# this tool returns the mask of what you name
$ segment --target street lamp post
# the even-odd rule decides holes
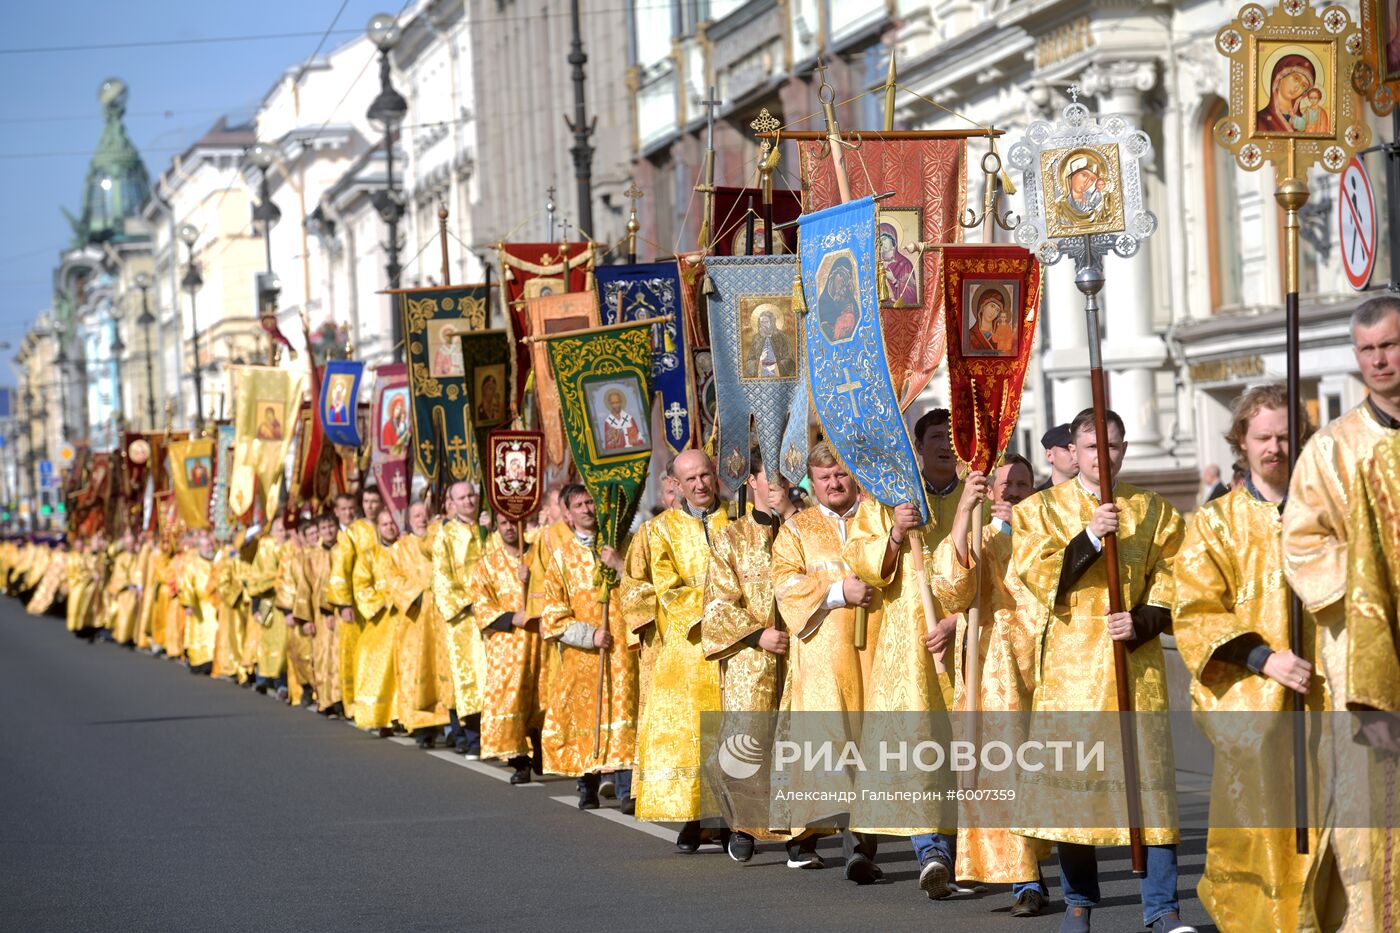
[[[402,204],[394,187],[393,152],[395,132],[407,113],[407,102],[392,86],[389,53],[401,37],[401,30],[392,14],[380,13],[371,18],[367,28],[368,37],[380,51],[380,91],[367,111],[368,119],[383,126],[386,164],[386,189],[375,194],[372,199],[375,207],[388,227],[387,261],[386,268],[389,286],[393,290],[400,287],[401,268],[399,262],[398,224],[403,212]],[[404,356],[404,337],[399,313],[390,313],[394,360],[402,363]],[[391,304],[398,299],[391,296]]]
[[[137,322],[142,328],[145,339],[145,361],[147,394],[146,403],[146,411],[149,430],[153,432],[157,429],[156,416],[156,404],[154,396],[153,358],[151,328],[156,319],[149,309],[149,290],[152,284],[152,277],[144,271],[137,273],[133,281],[142,294],[142,312]]]
[[[189,258],[186,272],[182,280],[183,287],[188,291],[190,298],[193,339],[192,347],[194,356],[193,369],[196,398],[196,433],[202,432],[204,424],[203,403],[202,367],[200,345],[200,334],[197,320],[196,301],[196,294],[204,282],[194,258],[194,245],[200,233],[193,225],[186,223],[179,228],[179,236],[188,248]]]
[[[121,437],[125,424],[123,379],[122,374],[122,357],[127,347],[122,340],[120,330],[123,313],[114,303],[109,313],[113,323],[113,335],[110,347],[113,361],[113,372],[115,383],[115,391],[114,398],[115,404],[114,429],[118,446],[121,442]]]

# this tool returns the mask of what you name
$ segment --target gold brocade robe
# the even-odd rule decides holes
[[[951,602],[944,608],[959,613],[955,646],[955,710],[967,710],[966,666],[967,613],[974,595],[980,595],[978,711],[993,714],[986,720],[998,733],[994,736],[983,733],[983,739],[1007,741],[1014,746],[1025,738],[1016,717],[995,714],[1029,712],[1032,706],[1035,644],[1028,627],[1018,621],[1018,605],[1031,602],[1014,573],[1009,573],[1013,536],[990,523],[984,525],[978,588],[960,586],[963,577],[972,575],[974,568],[960,563],[951,537],[939,543],[929,570],[933,576],[960,583],[954,589],[968,601]],[[960,821],[957,833],[955,876],[958,880],[988,883],[1034,882],[1039,876],[1038,862],[1049,855],[1049,843],[1015,834],[1008,827],[1015,812],[1011,803],[968,802],[963,809],[977,807],[977,819]],[[1015,791],[1015,773],[1010,771],[978,773],[977,790]]]
[[[348,608],[352,609],[352,621],[339,619],[335,625],[340,682],[340,696],[344,699],[347,716],[356,693],[355,679],[356,675],[357,643],[363,624],[363,618],[355,613],[355,601],[353,578],[357,555],[377,542],[377,531],[367,519],[361,517],[339,532],[329,554],[329,574],[325,592],[330,606],[337,610]]]
[[[1355,479],[1368,463],[1377,444],[1395,433],[1378,423],[1366,400],[1318,430],[1300,452],[1290,480],[1288,504],[1282,519],[1284,570],[1290,586],[1317,622],[1320,647],[1313,666],[1326,679],[1331,705],[1337,710],[1348,708],[1350,697],[1347,674],[1348,635],[1345,616],[1346,572],[1349,510]],[[1365,775],[1338,765],[1352,754],[1350,736],[1332,729],[1336,747],[1322,752],[1331,764],[1332,781],[1324,790],[1321,846],[1330,848],[1343,890],[1323,891],[1325,880],[1312,873],[1304,898],[1319,904],[1325,893],[1333,903],[1318,909],[1325,915],[1345,914],[1340,933],[1368,933],[1377,928],[1370,905],[1370,833],[1364,829],[1333,825],[1332,802],[1355,800],[1367,793]],[[1316,860],[1314,867],[1326,866],[1328,860]]]
[[[409,731],[438,727],[448,723],[453,693],[450,666],[432,592],[433,568],[426,538],[405,533],[390,551],[391,566],[389,591],[395,621],[396,709],[399,722]]]
[[[468,585],[473,597],[473,617],[482,634],[487,665],[481,727],[481,758],[507,758],[530,755],[529,730],[541,726],[542,716],[536,694],[541,652],[541,640],[537,630],[511,627],[507,632],[492,628],[492,624],[526,608],[525,588],[518,575],[518,569],[527,555],[514,554],[508,549],[498,533],[492,533],[482,557],[474,566]]]
[[[342,623],[335,608],[330,604],[327,594],[329,585],[331,548],[317,546],[304,549],[298,579],[293,611],[296,622],[312,624],[312,674],[318,710],[325,711],[342,702],[339,639],[346,625]]]
[[[699,748],[702,712],[721,710],[718,667],[706,659],[700,641],[700,624],[704,608],[704,584],[710,556],[711,539],[728,524],[727,512],[720,506],[702,521],[680,508],[669,509],[651,521],[648,527],[652,582],[657,602],[655,657],[650,691],[640,724],[636,785],[637,819],[653,821],[691,821],[711,814],[702,810]]]
[[[120,644],[134,643],[139,580],[135,577],[136,565],[136,555],[124,551],[117,553],[113,559],[106,589],[109,599],[111,626],[113,640]]]
[[[1349,700],[1354,706],[1400,714],[1400,434],[1394,434],[1375,448],[1370,463],[1363,467],[1353,488],[1348,567],[1347,611]],[[1372,820],[1370,833],[1371,905],[1379,930],[1400,929],[1400,907],[1396,893],[1400,891],[1400,826],[1393,807],[1400,794],[1397,782],[1400,765],[1394,757],[1368,753]]]
[[[166,594],[165,609],[165,638],[164,645],[167,656],[173,659],[185,657],[185,635],[187,627],[187,617],[180,599],[180,589],[188,561],[194,550],[182,550],[175,551],[169,562],[166,575],[162,584]]]
[[[1295,854],[1295,829],[1283,827],[1278,819],[1291,813],[1293,795],[1291,729],[1285,719],[1228,715],[1249,712],[1281,712],[1291,708],[1292,692],[1266,676],[1212,656],[1220,647],[1240,636],[1255,634],[1276,651],[1289,648],[1289,592],[1283,573],[1279,504],[1257,499],[1242,486],[1202,506],[1192,517],[1175,562],[1176,593],[1173,626],[1177,647],[1192,676],[1191,693],[1195,721],[1216,749],[1211,792],[1211,828],[1208,833],[1205,870],[1197,893],[1221,932],[1298,929],[1305,878],[1317,849],[1314,831],[1309,855]],[[1311,710],[1326,709],[1325,678],[1314,676],[1305,705]],[[1304,658],[1316,657],[1317,630],[1310,617],[1304,614]]]
[[[1117,711],[1112,641],[1107,631],[1108,599],[1104,557],[1095,561],[1066,594],[1058,592],[1066,547],[1089,523],[1098,502],[1077,479],[1048,489],[1015,506],[1012,566],[1031,599],[1022,612],[1035,640],[1036,673],[1033,712]],[[1016,831],[1036,838],[1091,845],[1126,845],[1128,841],[1126,793],[1117,723],[1102,716],[1085,725],[1105,732],[1104,778],[1083,782],[1074,771],[1061,781],[1049,770],[1023,776],[1018,791],[1017,808],[1032,825]],[[1118,548],[1124,612],[1144,604],[1171,610],[1174,597],[1172,564],[1185,531],[1181,517],[1171,505],[1155,493],[1120,482],[1113,492],[1119,511]],[[1178,840],[1174,761],[1166,718],[1137,717],[1139,788],[1146,845],[1175,844]],[[1127,653],[1133,711],[1165,713],[1168,709],[1166,671],[1160,639],[1154,638]],[[1042,822],[1056,814],[1111,814],[1104,827],[1048,828]],[[1038,725],[1034,717],[1030,726],[1034,737]]]
[[[53,551],[44,570],[44,574],[25,609],[30,615],[41,615],[47,612],[52,605],[62,585],[68,578],[68,568],[73,559],[73,555],[66,551]]]
[[[192,667],[209,663],[214,660],[215,644],[220,626],[218,600],[216,593],[217,579],[214,562],[191,550],[184,556],[179,583],[179,605],[189,611],[184,632],[183,643],[185,656]]]
[[[527,554],[531,575],[527,588],[527,612],[532,619],[542,614],[545,603],[544,583],[548,564],[546,558],[575,538],[572,530],[564,521],[558,521],[538,530]],[[542,708],[546,706],[553,695],[553,684],[558,672],[560,657],[559,652],[542,647],[536,694]]]
[[[624,649],[626,629],[616,590],[610,596],[608,627],[615,643],[606,653],[564,645],[557,640],[574,621],[597,627],[601,625],[603,606],[593,582],[597,562],[593,552],[572,535],[541,555],[545,565],[540,630],[546,653],[556,654],[555,674],[542,732],[544,772],[574,777],[603,770],[633,769],[637,751],[636,703],[637,699],[636,656]],[[594,755],[599,665],[605,662],[599,756]]]
[[[282,547],[269,535],[259,538],[252,562],[242,565],[243,577],[242,583],[251,616],[250,634],[245,640],[244,664],[246,668],[256,667],[258,676],[274,680],[286,673],[287,627],[276,603],[276,590]]]
[[[171,597],[169,584],[172,574],[171,556],[163,548],[156,546],[151,551],[145,578],[142,605],[143,625],[151,646],[165,650],[167,641],[167,619]]]
[[[246,678],[246,672],[242,665],[242,648],[249,620],[249,614],[242,583],[242,571],[241,562],[236,551],[221,549],[213,562],[214,586],[216,590],[219,618],[212,677],[229,676],[241,682]]]
[[[151,631],[149,623],[149,610],[154,598],[149,594],[152,568],[157,552],[151,545],[143,543],[138,549],[134,562],[132,573],[133,584],[136,590],[136,597],[133,624],[133,640],[137,648],[145,650],[151,647]]]
[[[92,555],[80,552],[74,552],[67,563],[67,582],[68,592],[66,604],[66,629],[71,632],[77,632],[87,627],[87,618],[91,608],[94,583],[90,575],[92,566]]]
[[[701,623],[701,643],[706,660],[719,662],[723,710],[770,712],[778,710],[782,684],[782,658],[744,640],[775,625],[771,544],[774,532],[756,521],[747,514],[711,536],[713,547],[704,589],[704,613]]]
[[[441,524],[432,543],[433,576],[433,595],[439,613],[446,624],[448,653],[453,675],[455,709],[460,717],[481,713],[486,663],[481,635],[472,618],[472,594],[468,584],[472,569],[483,553],[485,541],[484,529],[478,524],[453,520]]]
[[[645,705],[650,691],[651,675],[656,652],[655,640],[657,611],[655,593],[651,577],[650,526],[654,518],[641,524],[631,540],[625,554],[624,571],[620,578],[619,589],[620,602],[628,631],[627,648],[637,652],[639,681],[638,694],[638,718],[645,716]],[[564,529],[571,536],[572,532]]]
[[[353,570],[353,590],[360,629],[356,643],[353,705],[347,704],[347,713],[352,716],[357,727],[368,729],[380,729],[390,727],[395,719],[395,674],[394,651],[395,619],[391,609],[390,588],[392,568],[388,549],[377,539],[372,543],[358,548]]]
[[[312,658],[313,637],[302,630],[302,624],[295,619],[297,591],[304,564],[304,547],[289,538],[281,547],[278,554],[278,563],[272,596],[276,608],[274,625],[285,627],[285,653],[289,700],[293,706],[302,702],[303,691],[311,689],[314,682],[314,670]],[[292,625],[286,622],[287,614],[292,614]]]

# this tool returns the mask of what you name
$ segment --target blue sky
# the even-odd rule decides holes
[[[6,17],[7,29],[0,41],[0,170],[4,180],[6,222],[0,230],[0,339],[16,347],[32,319],[51,301],[51,272],[72,234],[60,208],[77,213],[89,156],[103,129],[97,89],[107,77],[120,77],[128,84],[127,127],[153,178],[223,114],[247,119],[283,71],[309,57],[335,19],[325,48],[335,48],[363,30],[371,15],[382,10],[398,13],[403,0],[342,0],[314,0],[247,0],[234,4],[155,0],[119,4],[72,0],[60,4],[16,6]],[[177,41],[188,43],[65,51],[21,52],[38,48]],[[0,350],[0,384],[13,384],[12,349]],[[279,37],[207,43],[190,40],[271,35]]]

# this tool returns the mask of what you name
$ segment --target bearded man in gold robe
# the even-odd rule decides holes
[[[474,483],[462,481],[451,485],[447,492],[452,518],[441,524],[432,545],[434,571],[433,592],[438,611],[445,623],[448,652],[453,676],[455,707],[450,720],[455,750],[469,759],[479,759],[483,683],[485,678],[485,652],[480,632],[472,615],[473,594],[468,585],[472,570],[484,552],[486,533],[479,523],[480,491]]]
[[[1037,665],[1031,734],[1063,712],[1110,712],[1118,710],[1112,642],[1125,642],[1132,711],[1163,714],[1168,709],[1165,662],[1159,636],[1170,630],[1174,560],[1185,530],[1178,512],[1159,495],[1125,483],[1112,485],[1128,448],[1122,418],[1107,411],[1107,438],[1097,437],[1093,409],[1085,409],[1071,422],[1072,450],[1079,464],[1079,476],[1026,500],[1013,509],[1013,569],[1032,598],[1024,617],[1035,637]],[[1087,786],[1077,772],[1061,773],[1048,769],[1023,776],[1018,791],[1018,808],[1032,826],[1018,827],[1016,832],[1057,843],[1066,907],[1063,933],[1089,931],[1091,910],[1100,901],[1095,847],[1128,844],[1127,792],[1140,795],[1147,872],[1142,884],[1144,924],[1155,932],[1195,930],[1180,922],[1177,894],[1177,818],[1170,734],[1161,717],[1137,716],[1138,786],[1126,786],[1116,722],[1106,740],[1104,779]],[[1117,534],[1124,601],[1122,611],[1110,614],[1103,538]],[[1083,818],[1102,813],[1105,825],[1098,828],[1044,826],[1057,813]],[[1099,476],[1098,444],[1109,446],[1110,476]],[[1108,481],[1113,501],[1101,502],[1101,482]],[[1083,717],[1101,729],[1109,717]]]
[[[473,569],[468,587],[474,595],[473,615],[483,637],[487,664],[481,724],[481,757],[505,760],[512,769],[511,784],[529,783],[531,776],[533,742],[533,761],[542,762],[539,744],[542,713],[537,694],[541,650],[538,616],[530,616],[526,604],[526,589],[531,576],[527,555],[516,522],[502,521],[488,540],[482,557]]]
[[[356,647],[355,701],[349,712],[358,728],[375,731],[382,737],[392,734],[392,724],[395,720],[395,671],[394,648],[395,624],[390,595],[392,567],[390,552],[400,536],[391,512],[381,509],[376,516],[376,539],[371,545],[359,549],[356,556],[353,583],[355,606],[361,625]]]
[[[1349,635],[1346,620],[1348,518],[1356,483],[1378,444],[1400,430],[1400,299],[1389,296],[1368,299],[1352,312],[1350,327],[1354,354],[1369,396],[1342,416],[1323,426],[1300,452],[1290,481],[1288,505],[1283,514],[1284,569],[1291,587],[1317,622],[1320,644],[1315,666],[1325,681],[1333,709],[1351,707],[1347,659]],[[1333,746],[1324,750],[1330,778],[1322,788],[1322,835],[1319,844],[1330,850],[1331,858],[1316,860],[1303,898],[1315,906],[1320,923],[1347,933],[1379,929],[1371,891],[1371,831],[1346,824],[1337,812],[1367,793],[1365,774],[1343,764],[1352,755],[1351,738],[1338,728],[1330,736]],[[1319,873],[1324,868],[1335,874],[1336,884]]]
[[[1286,386],[1266,385],[1250,388],[1235,400],[1227,441],[1248,470],[1244,484],[1202,506],[1192,517],[1175,564],[1174,632],[1178,649],[1192,676],[1191,697],[1198,724],[1216,748],[1205,869],[1197,894],[1222,933],[1264,930],[1291,931],[1314,924],[1301,922],[1304,883],[1318,851],[1316,829],[1312,832],[1307,856],[1296,854],[1296,831],[1283,822],[1292,817],[1291,730],[1285,717],[1242,716],[1238,713],[1281,713],[1292,710],[1292,695],[1302,694],[1309,712],[1329,709],[1325,684],[1313,677],[1311,658],[1317,657],[1317,628],[1305,613],[1303,656],[1290,649],[1290,593],[1283,577],[1281,518],[1288,490],[1288,406]]]
[[[584,486],[572,483],[561,490],[560,500],[573,534],[557,548],[541,556],[545,564],[540,633],[548,651],[557,653],[557,665],[542,732],[544,772],[576,777],[579,809],[598,809],[601,772],[613,771],[617,795],[625,808],[630,797],[631,779],[637,753],[637,678],[635,654],[621,649],[627,630],[616,589],[609,594],[605,621],[600,589],[601,563],[617,575],[623,571],[623,556],[607,545],[596,549],[598,528],[595,502]]]
[[[330,575],[326,597],[339,614],[337,637],[339,660],[340,692],[345,714],[351,717],[354,703],[358,700],[357,676],[358,640],[364,624],[363,616],[357,615],[354,591],[354,570],[359,554],[372,548],[377,542],[377,519],[382,507],[382,499],[376,488],[362,490],[358,511],[354,496],[346,494],[336,495],[334,512],[341,526],[330,556]],[[357,517],[357,511],[362,513],[363,517]]]
[[[408,508],[408,532],[399,537],[391,552],[390,593],[395,615],[395,656],[398,721],[413,736],[419,748],[430,749],[436,745],[436,737],[449,721],[448,709],[453,697],[450,668],[446,659],[446,646],[440,642],[440,625],[432,593],[433,567],[427,536],[429,526],[427,503],[415,502]]]
[[[649,697],[640,727],[637,778],[637,815],[641,820],[682,822],[676,845],[680,853],[694,853],[705,840],[727,845],[729,833],[721,826],[704,833],[701,820],[712,815],[703,810],[699,750],[702,712],[720,710],[718,667],[706,659],[700,643],[700,626],[704,605],[704,587],[712,540],[727,523],[727,515],[719,503],[714,467],[704,452],[691,449],[680,454],[671,465],[681,498],[677,506],[660,514],[649,526],[651,578],[657,604],[656,654]]]
[[[772,581],[779,616],[789,635],[784,707],[811,720],[817,714],[830,721],[836,742],[859,736],[859,722],[872,699],[875,646],[879,640],[883,605],[879,591],[861,579],[843,557],[843,549],[859,506],[860,488],[824,441],[812,447],[807,461],[808,475],[817,505],[794,514],[779,530],[772,545]],[[787,843],[788,868],[816,869],[825,867],[815,848],[819,837],[827,831],[842,828],[846,878],[860,884],[874,883],[884,876],[876,864],[877,836],[849,830],[850,814],[834,812],[829,805],[791,809],[786,820],[794,837]],[[856,613],[862,609],[868,613],[866,645],[855,646]]]

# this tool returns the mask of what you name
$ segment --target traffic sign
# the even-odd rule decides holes
[[[1339,230],[1342,259],[1348,280],[1354,289],[1363,290],[1368,286],[1374,268],[1378,235],[1374,193],[1368,174],[1359,158],[1353,156],[1344,169],[1340,178],[1339,217]]]
[[[74,448],[70,445],[65,445],[60,448],[59,455],[59,459],[62,463],[67,464],[71,463],[75,456]]]
[[[53,463],[49,460],[40,460],[38,466],[38,471],[41,477],[53,475]]]

